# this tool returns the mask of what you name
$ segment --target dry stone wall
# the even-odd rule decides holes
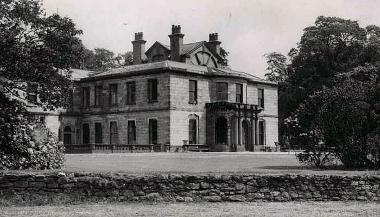
[[[114,175],[69,173],[45,174],[0,174],[0,205],[15,205],[26,204],[30,205],[59,204],[105,201],[109,202],[118,201],[148,201],[189,202],[208,201],[212,202],[233,201],[239,202],[246,201],[344,201],[348,200],[371,201],[379,201],[380,195],[380,176],[354,176],[290,175],[179,175],[171,174],[167,175],[131,176],[119,174]]]

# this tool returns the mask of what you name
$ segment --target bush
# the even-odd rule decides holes
[[[56,137],[45,126],[34,123],[27,119],[28,115],[23,104],[15,100],[9,100],[4,94],[0,93],[0,102],[1,106],[0,113],[0,169],[51,169],[60,168],[64,160],[64,147],[62,143],[57,141]]]

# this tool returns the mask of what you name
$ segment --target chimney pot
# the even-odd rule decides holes
[[[179,25],[172,25],[172,34],[181,34],[181,26]]]
[[[173,34],[169,35],[170,41],[170,58],[172,61],[176,61],[180,62],[182,60],[181,55],[183,47],[183,40],[184,34],[181,33],[181,26],[179,25],[172,25],[172,33]]]

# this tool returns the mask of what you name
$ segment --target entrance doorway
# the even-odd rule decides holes
[[[220,117],[216,120],[215,125],[215,137],[216,144],[227,144],[227,119],[224,117]]]

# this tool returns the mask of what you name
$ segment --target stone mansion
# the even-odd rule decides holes
[[[133,43],[133,65],[101,72],[81,79],[75,82],[72,107],[59,115],[59,136],[66,145],[89,145],[106,147],[107,145],[132,147],[143,152],[146,145],[166,145],[171,151],[182,150],[183,146],[202,148],[211,151],[260,151],[266,148],[274,148],[278,141],[278,117],[277,84],[254,76],[247,73],[235,71],[223,66],[224,59],[221,54],[220,42],[217,33],[209,34],[209,40],[191,43],[184,43],[184,36],[181,32],[181,27],[173,24],[169,45],[156,41],[149,49],[145,50],[145,41],[141,32],[136,34]]]

